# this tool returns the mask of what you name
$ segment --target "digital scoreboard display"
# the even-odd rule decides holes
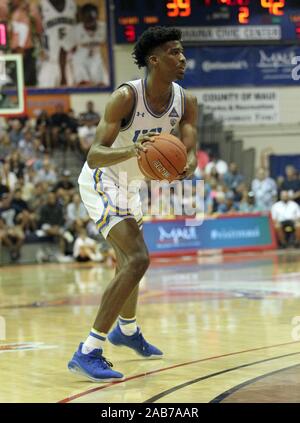
[[[230,41],[252,42],[257,41],[271,41],[300,42],[300,0],[160,0],[114,0],[116,37],[116,43],[134,43],[144,30],[151,26],[173,26],[181,28],[183,32],[183,40],[187,42],[207,42],[214,43]]]

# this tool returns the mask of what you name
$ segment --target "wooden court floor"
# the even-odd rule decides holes
[[[84,340],[94,318],[103,289],[113,274],[113,270],[96,265],[62,264],[4,267],[0,268],[0,322],[2,338],[0,342],[0,402],[75,402],[98,403],[160,402],[169,403],[192,402],[300,402],[300,270],[299,249],[281,252],[248,253],[206,257],[191,260],[154,262],[141,284],[141,292],[138,319],[146,338],[164,351],[164,358],[159,360],[141,359],[132,352],[106,344],[105,355],[126,377],[122,382],[111,384],[97,384],[74,377],[67,369],[67,363],[80,341]]]

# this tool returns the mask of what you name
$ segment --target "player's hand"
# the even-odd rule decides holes
[[[195,163],[187,163],[183,170],[183,172],[175,179],[182,180],[191,177],[194,173],[196,168],[194,164]]]
[[[142,134],[144,135],[139,136],[134,146],[134,147],[135,154],[139,160],[140,156],[140,152],[147,152],[147,147],[144,145],[142,145],[146,142],[152,142],[154,141],[152,137],[158,134],[155,132],[149,132],[146,134]]]

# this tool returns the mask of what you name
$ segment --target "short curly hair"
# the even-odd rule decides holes
[[[182,34],[180,30],[176,28],[156,26],[148,28],[140,37],[134,47],[132,55],[136,64],[137,64],[139,68],[147,66],[147,62],[146,59],[147,57],[153,49],[169,41],[181,41]]]

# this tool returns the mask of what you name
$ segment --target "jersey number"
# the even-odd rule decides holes
[[[144,135],[148,133],[149,132],[153,132],[160,133],[162,132],[162,128],[160,127],[158,128],[154,128],[150,130],[149,129],[137,130],[135,131],[134,136],[132,140],[135,143],[140,135]]]

